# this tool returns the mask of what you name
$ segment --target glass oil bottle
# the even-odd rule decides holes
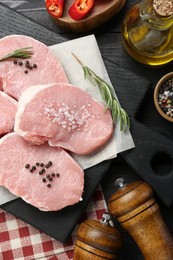
[[[173,0],[144,0],[138,3],[131,7],[127,13],[123,22],[122,29],[122,33],[124,46],[128,53],[136,60],[144,64],[154,66],[160,66],[172,61],[173,57]]]

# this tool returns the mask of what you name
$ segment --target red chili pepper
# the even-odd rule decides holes
[[[62,16],[64,4],[64,0],[46,0],[46,6],[47,10],[52,17],[56,18],[60,18]]]
[[[69,14],[71,17],[73,19],[77,21],[83,19],[88,13],[92,7],[94,3],[94,0],[76,0],[72,6],[71,6],[69,10]]]

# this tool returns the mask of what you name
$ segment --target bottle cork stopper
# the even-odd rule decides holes
[[[153,7],[156,13],[161,16],[165,17],[169,16],[173,14],[173,0],[153,0]]]

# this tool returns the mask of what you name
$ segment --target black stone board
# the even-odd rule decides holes
[[[154,85],[152,84],[146,93],[145,98],[138,103],[139,107],[135,107],[133,103],[139,100],[137,93],[140,97],[140,93],[136,91],[140,91],[141,85],[133,87],[134,88],[129,87],[129,82],[127,82],[126,87],[122,88],[117,88],[116,92],[120,100],[122,105],[127,111],[130,116],[131,120],[131,131],[135,144],[135,148],[121,153],[121,155],[128,164],[142,179],[150,184],[155,192],[161,200],[167,207],[171,207],[173,203],[173,141],[172,137],[173,131],[173,126],[171,122],[168,122],[164,119],[160,119],[160,127],[158,132],[153,126],[153,128],[148,126],[140,120],[140,112],[144,113],[145,107],[147,105],[142,103],[147,103],[148,99],[148,105],[150,108],[150,113],[153,117],[153,122],[157,121],[157,117],[160,117],[157,112],[154,106],[149,105],[150,96],[152,96],[152,103],[153,101],[153,97]],[[116,82],[117,75],[112,74],[111,78],[112,82]],[[125,97],[128,92],[128,101]],[[119,72],[117,68],[117,73],[121,73],[121,68]]]
[[[86,207],[99,182],[100,182],[107,171],[112,161],[112,160],[101,163],[85,171],[85,185],[83,201],[73,206],[70,206],[58,212],[43,212],[19,199],[6,203],[0,207],[35,227],[61,242],[65,242],[68,238],[79,219],[82,213]],[[37,24],[24,16],[0,4],[0,37],[12,34],[21,34],[30,36],[48,45],[50,45],[61,42],[66,41],[66,39],[50,31],[42,26]],[[115,86],[115,90],[121,93],[121,89],[126,89],[123,96],[121,96],[120,101],[121,103],[121,99],[128,103],[130,106],[129,112],[133,111],[135,113],[143,99],[149,87],[149,82],[138,76],[125,70],[105,59],[105,63],[112,82]],[[132,91],[136,97],[135,101],[129,103],[127,92],[128,91]],[[113,77],[116,73],[116,79]],[[128,83],[128,90],[127,89],[127,81]]]

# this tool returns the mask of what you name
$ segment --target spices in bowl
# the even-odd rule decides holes
[[[157,84],[154,91],[154,102],[157,110],[160,114],[162,117],[171,122],[173,122],[173,72],[170,72],[162,77]]]

